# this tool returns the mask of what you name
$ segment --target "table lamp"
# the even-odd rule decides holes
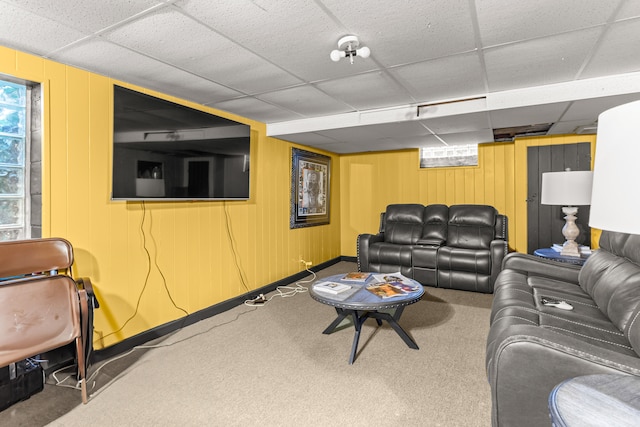
[[[640,135],[637,124],[640,117],[640,101],[635,101],[609,109],[599,115],[594,168],[592,200],[589,225],[597,229],[632,234],[640,234],[640,221],[636,215],[640,210],[640,193],[637,186],[640,181],[640,167],[637,162],[640,157]]]
[[[562,229],[562,233],[566,239],[561,250],[561,255],[568,256],[580,257],[579,246],[575,240],[581,232],[575,222],[577,218],[578,206],[589,205],[591,201],[592,184],[593,174],[591,171],[572,171],[568,168],[566,171],[558,172],[548,172],[542,174],[541,203],[547,205],[559,205],[563,206],[562,211],[565,215],[565,224]]]

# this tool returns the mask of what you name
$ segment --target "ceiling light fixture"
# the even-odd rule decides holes
[[[337,62],[344,57],[348,57],[352,65],[354,56],[360,56],[363,58],[368,58],[371,52],[369,48],[365,46],[363,47],[359,47],[360,43],[357,36],[349,35],[341,38],[338,42],[338,50],[333,50],[330,54],[331,61]]]

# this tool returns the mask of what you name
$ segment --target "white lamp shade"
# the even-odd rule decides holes
[[[599,115],[594,168],[592,199],[589,226],[604,230],[620,232],[631,234],[640,234],[640,221],[637,216],[640,211],[640,191],[638,187],[640,180],[640,167],[637,162],[640,157],[640,133],[637,125],[640,118],[640,101],[636,101],[607,110]]]
[[[542,174],[541,203],[547,205],[578,206],[589,205],[591,202],[592,184],[593,174],[591,171],[563,171],[561,172],[548,172]]]

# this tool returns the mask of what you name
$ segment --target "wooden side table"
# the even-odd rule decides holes
[[[586,261],[589,255],[583,255],[579,257],[568,256],[564,256],[559,252],[551,248],[542,248],[534,250],[534,255],[547,259],[570,264],[579,265],[583,265]]]

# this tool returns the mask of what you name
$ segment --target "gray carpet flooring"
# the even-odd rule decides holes
[[[353,365],[348,364],[354,329],[347,323],[328,336],[321,333],[335,317],[335,309],[313,301],[307,292],[284,298],[271,293],[269,302],[261,307],[240,306],[190,326],[149,344],[157,347],[134,350],[129,354],[93,367],[94,379],[89,385],[90,399],[87,405],[80,404],[80,391],[48,384],[43,392],[0,412],[0,426],[250,426],[323,426],[339,424],[354,426],[490,426],[490,392],[484,369],[485,346],[492,295],[428,287],[422,300],[406,308],[399,322],[420,346],[419,350],[410,349],[386,323],[380,328],[372,318],[363,327],[357,359]],[[319,277],[356,270],[355,263],[341,262],[318,273]]]

